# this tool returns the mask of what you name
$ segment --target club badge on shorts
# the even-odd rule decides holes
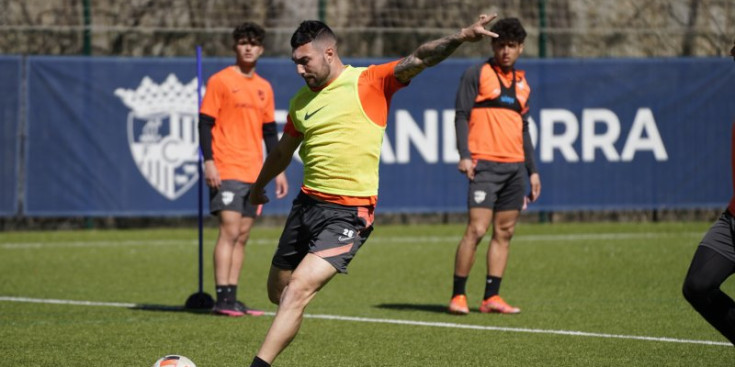
[[[481,203],[485,200],[486,196],[486,192],[481,190],[476,190],[478,191],[474,191],[474,200],[477,204]]]
[[[234,198],[234,193],[230,191],[225,191],[223,192],[222,193],[222,201],[224,205],[228,205],[233,202]]]

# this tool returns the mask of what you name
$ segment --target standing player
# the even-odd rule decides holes
[[[700,315],[731,342],[735,346],[735,301],[720,289],[721,284],[735,272],[735,195],[730,200],[728,207],[711,227],[700,243],[694,255],[683,285],[683,294],[686,299]],[[733,125],[731,140],[731,163],[733,172],[733,186],[735,190],[735,125]],[[730,52],[735,61],[735,44]]]
[[[219,233],[214,252],[216,301],[213,312],[229,316],[260,315],[264,312],[246,307],[244,303],[237,300],[237,287],[244,259],[244,251],[254,219],[260,210],[259,206],[249,204],[247,197],[251,184],[255,181],[263,162],[262,140],[269,152],[277,145],[278,139],[274,115],[274,99],[271,84],[255,73],[256,62],[263,52],[264,30],[257,24],[246,22],[234,29],[233,36],[236,63],[216,73],[209,79],[200,111],[199,132],[201,149],[203,154],[206,183],[210,188],[210,211],[219,218]],[[276,195],[279,199],[285,196],[288,188],[285,174],[280,174],[276,179]]]
[[[262,191],[265,185],[288,166],[295,150],[301,145],[300,153],[304,166],[303,187],[294,203],[273,259],[268,281],[269,298],[279,306],[276,315],[252,366],[268,366],[298,333],[305,308],[322,287],[337,273],[345,273],[350,262],[372,231],[373,213],[377,199],[379,157],[392,95],[423,70],[442,61],[464,42],[481,40],[484,36],[497,36],[483,28],[495,17],[482,15],[479,21],[455,34],[423,44],[409,56],[389,63],[358,68],[344,65],[338,55],[336,36],[326,24],[318,21],[303,21],[291,38],[292,56],[297,72],[307,83],[291,100],[287,125],[278,146],[268,157],[258,178],[252,187],[250,199],[254,205],[269,201]]]
[[[468,68],[462,77],[456,98],[456,133],[460,158],[458,170],[469,178],[468,205],[469,209],[468,226],[456,250],[452,299],[448,308],[450,313],[465,314],[469,312],[465,289],[477,248],[491,223],[493,231],[487,254],[487,274],[485,292],[480,308],[483,313],[497,312],[507,314],[519,313],[521,309],[508,305],[499,295],[499,289],[508,258],[510,241],[524,203],[525,173],[529,175],[531,190],[528,200],[535,201],[540,194],[541,184],[533,159],[533,151],[526,118],[529,108],[530,88],[526,81],[524,71],[515,69],[514,64],[522,52],[526,32],[517,18],[505,18],[494,24],[491,30],[500,36],[491,40],[494,56],[485,63]]]

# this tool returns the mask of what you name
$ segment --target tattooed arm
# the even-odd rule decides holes
[[[468,27],[461,29],[458,33],[425,43],[420,46],[410,55],[406,57],[397,64],[394,71],[396,78],[401,82],[406,83],[426,68],[436,65],[453,53],[463,42],[475,42],[481,40],[484,36],[497,37],[498,35],[485,29],[485,26],[493,20],[497,15],[494,14],[489,16],[484,14],[480,16],[478,21]]]

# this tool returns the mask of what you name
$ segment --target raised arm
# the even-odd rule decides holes
[[[394,73],[397,79],[404,83],[408,82],[426,68],[436,65],[453,53],[463,42],[475,42],[480,40],[484,37],[497,37],[498,35],[485,29],[485,26],[491,22],[498,15],[494,14],[489,16],[484,14],[479,16],[478,21],[471,25],[461,29],[458,33],[446,36],[439,39],[427,42],[418,47],[412,54],[406,57],[397,64],[395,68]]]

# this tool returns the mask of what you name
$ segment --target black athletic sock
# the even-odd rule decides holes
[[[222,303],[226,302],[229,293],[228,288],[230,286],[224,286],[216,285],[215,289],[216,291],[216,297],[217,303]]]
[[[453,290],[452,297],[462,294],[466,294],[466,284],[468,277],[462,277],[455,275],[454,274],[453,281]]]
[[[230,285],[228,286],[229,290],[229,295],[230,299],[232,302],[236,302],[237,300],[237,285]]]
[[[253,360],[250,366],[251,367],[271,367],[271,364],[268,363],[256,356]]]
[[[483,299],[485,300],[495,295],[499,294],[499,290],[502,279],[501,277],[490,276],[488,275],[486,279],[486,283],[484,295]]]

